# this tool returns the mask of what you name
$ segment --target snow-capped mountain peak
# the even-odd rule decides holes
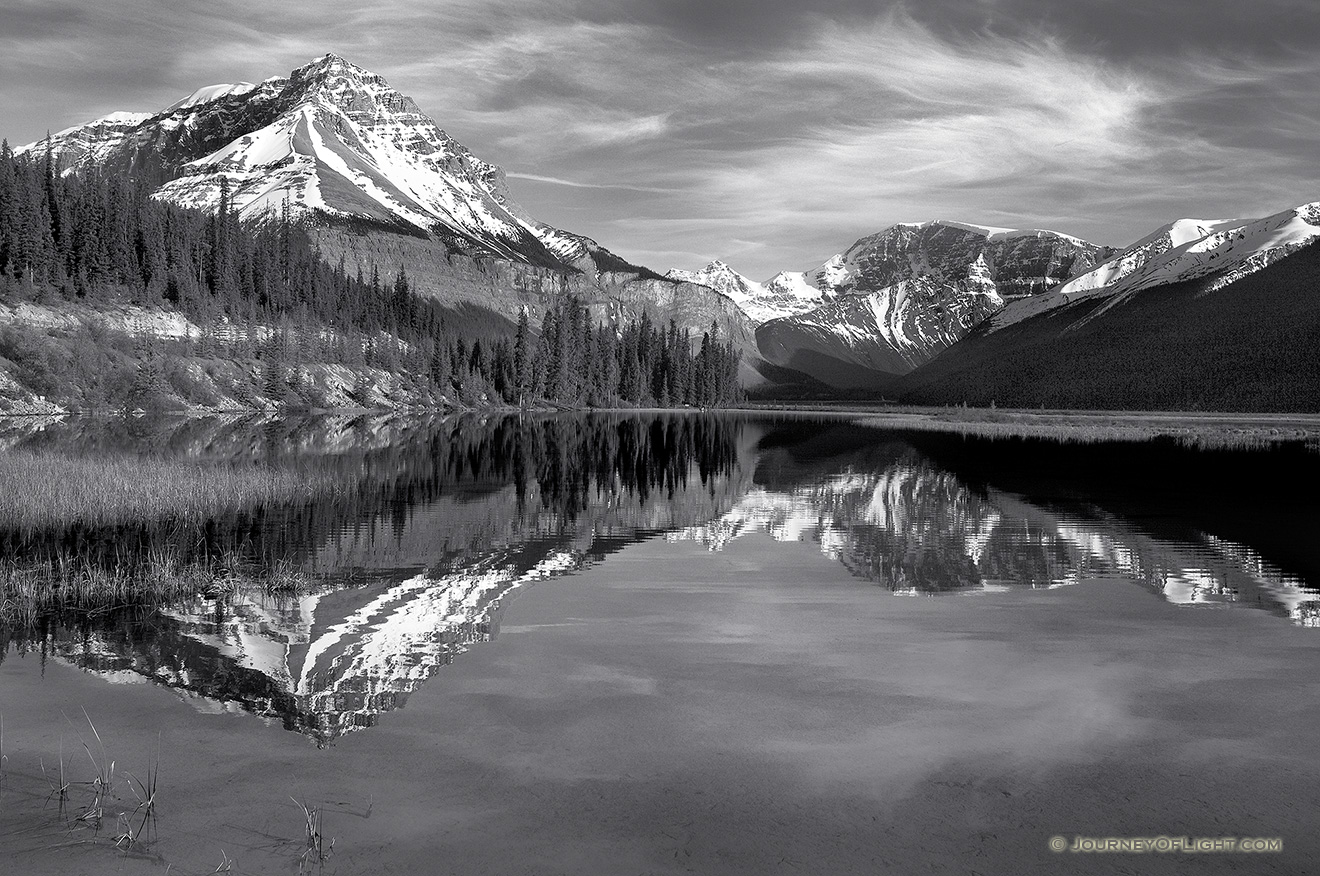
[[[873,386],[914,369],[963,337],[973,327],[1002,308],[1006,299],[1040,294],[1093,267],[1112,251],[1065,234],[1040,229],[1016,230],[940,219],[919,223],[901,223],[859,240],[809,273],[776,277],[786,286],[815,288],[818,307],[758,327],[757,338],[762,354],[772,363],[804,372],[837,386]]]
[[[1044,296],[1013,302],[993,318],[992,328],[997,329],[1075,301],[1099,295],[1111,299],[1106,308],[1141,290],[1196,279],[1204,279],[1212,291],[1259,270],[1320,238],[1320,202],[1313,202],[1256,220],[1180,219],[1160,227],[1090,271],[1076,277]]]
[[[955,220],[934,219],[918,223],[897,223],[894,228],[902,227],[917,230],[923,230],[940,227],[969,232],[984,237],[989,243],[1030,237],[1039,238],[1055,238],[1066,241],[1078,247],[1093,246],[1080,238],[1053,230],[1037,228],[1018,229],[963,222]]]
[[[735,271],[721,260],[715,259],[698,272],[672,268],[665,276],[673,280],[696,283],[714,289],[734,301],[754,324],[805,312],[819,306],[823,300],[821,290],[807,281],[805,273],[791,274],[783,272],[764,284],[753,281]]]
[[[535,221],[509,198],[502,169],[477,158],[449,136],[408,97],[393,89],[385,79],[330,52],[294,70],[286,77],[273,77],[255,85],[244,82],[203,87],[156,114],[124,116],[76,127],[51,138],[51,149],[63,173],[99,166],[160,180],[153,197],[185,206],[212,209],[219,205],[222,181],[227,182],[233,207],[246,219],[278,214],[286,202],[294,213],[368,221],[392,229],[442,233],[476,252],[546,266],[570,264],[599,248],[594,243]]]

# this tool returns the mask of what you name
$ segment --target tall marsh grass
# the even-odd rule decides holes
[[[77,524],[106,525],[164,519],[202,519],[223,510],[276,502],[303,502],[337,486],[330,474],[254,465],[203,464],[185,461],[132,457],[82,457],[63,454],[13,450],[0,453],[0,528],[24,531]]]
[[[221,598],[237,592],[262,592],[274,596],[291,596],[314,588],[321,580],[286,561],[264,564],[242,564],[235,558],[213,563],[184,562],[176,551],[166,548],[154,548],[137,562],[106,566],[65,553],[41,562],[24,564],[12,559],[0,559],[0,625],[18,629],[32,629],[43,615],[64,611],[98,614],[129,607],[150,607],[198,598]]]
[[[1203,450],[1261,450],[1282,444],[1299,443],[1314,451],[1320,451],[1320,426],[1286,420],[1271,422],[1263,417],[1257,420],[1229,415],[1150,415],[1115,413],[1003,411],[952,408],[915,412],[899,412],[860,416],[854,420],[860,425],[883,429],[952,433],[972,437],[994,439],[1029,438],[1079,444],[1172,440],[1189,448]]]

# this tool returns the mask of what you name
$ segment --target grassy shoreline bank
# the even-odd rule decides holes
[[[1049,411],[951,409],[944,411],[927,410],[864,415],[858,418],[859,424],[875,427],[947,432],[986,438],[1037,438],[1080,443],[1146,441],[1156,439],[1171,439],[1194,447],[1247,449],[1299,442],[1320,453],[1320,416],[1285,414],[1220,414],[1165,412]]]
[[[670,414],[714,413],[722,415],[797,416],[852,420],[861,425],[882,429],[949,432],[986,438],[1036,438],[1087,443],[1107,441],[1137,441],[1168,438],[1203,447],[1228,446],[1248,448],[1300,442],[1320,451],[1320,414],[1278,412],[1270,413],[1014,409],[1005,408],[926,407],[855,403],[824,404],[805,403],[762,406],[751,404],[711,409],[684,407],[571,407],[560,405],[522,408],[507,406],[465,407],[404,406],[397,408],[339,407],[307,411],[195,410],[169,413],[170,417],[186,418],[275,416],[278,420],[303,416],[429,413],[445,415]],[[45,418],[123,416],[122,412],[88,411],[78,412],[16,414],[0,412],[0,421]]]
[[[860,425],[881,429],[955,433],[971,437],[1044,439],[1076,443],[1123,442],[1170,439],[1195,447],[1251,449],[1300,442],[1320,453],[1320,415],[1303,413],[1264,413],[1024,409],[863,405],[834,405],[806,405],[740,408],[743,412],[761,414],[784,414],[850,420]]]

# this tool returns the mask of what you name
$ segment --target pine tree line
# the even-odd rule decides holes
[[[327,262],[289,212],[258,224],[240,222],[224,181],[215,213],[183,208],[151,200],[143,189],[116,177],[60,177],[51,158],[15,157],[6,142],[0,148],[0,300],[105,305],[126,303],[175,310],[203,329],[201,338],[143,352],[135,383],[161,385],[166,358],[193,355],[264,360],[264,394],[277,400],[296,390],[301,364],[331,362],[406,374],[444,399],[465,404],[608,406],[622,404],[723,406],[739,399],[737,353],[710,328],[695,351],[689,331],[654,326],[647,317],[621,327],[592,322],[580,300],[574,298],[548,310],[535,334],[525,313],[512,337],[475,337],[455,311],[414,293],[405,268],[385,279],[373,265],[370,277]],[[61,357],[27,338],[20,359],[41,365],[33,371],[56,396],[60,380],[96,369],[50,362]],[[24,344],[0,342],[0,354]]]
[[[383,330],[410,342],[442,331],[445,309],[410,294],[405,275],[385,283],[374,269],[371,278],[349,274],[342,264],[332,268],[288,215],[256,225],[240,224],[223,182],[219,209],[214,214],[152,201],[144,190],[116,176],[94,177],[58,176],[50,156],[37,160],[14,156],[6,142],[0,148],[0,293],[14,299],[39,302],[129,303],[172,307],[200,325],[217,322],[274,325],[287,320],[297,325],[318,325],[369,334]]]
[[[576,295],[546,311],[538,335],[533,334],[526,310],[520,317],[515,336],[485,346],[478,340],[469,347],[460,337],[446,356],[438,355],[432,364],[432,378],[440,386],[451,386],[465,402],[499,400],[508,405],[525,406],[544,401],[571,407],[613,407],[617,405],[723,407],[743,399],[738,380],[740,356],[731,341],[720,341],[714,322],[695,349],[690,332],[671,320],[667,328],[654,325],[647,314],[619,330],[591,319],[588,310]]]

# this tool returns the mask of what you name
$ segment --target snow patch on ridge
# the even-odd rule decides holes
[[[1257,220],[1226,220],[1180,219],[1161,227],[1094,269],[1045,294],[1012,302],[990,321],[992,332],[1067,304],[1099,296],[1110,299],[1106,308],[1141,290],[1206,277],[1212,291],[1263,268],[1320,238],[1320,202],[1313,202]]]
[[[246,82],[231,84],[220,84],[199,88],[191,94],[166,108],[164,112],[171,112],[180,109],[193,107],[229,96],[246,94],[259,86],[255,84]]]
[[[136,167],[140,161],[164,163],[168,180],[152,196],[185,207],[216,209],[223,181],[228,181],[234,207],[244,219],[279,213],[287,202],[296,214],[317,212],[396,225],[407,224],[429,233],[441,228],[491,254],[516,260],[577,262],[589,254],[591,242],[535,221],[507,198],[502,170],[477,158],[450,137],[409,98],[394,90],[383,78],[329,53],[291,72],[288,77],[274,77],[256,85],[246,82],[203,87],[157,114],[122,115],[70,129],[57,138],[62,173],[97,166],[108,160]],[[214,150],[202,156],[187,150],[202,142]],[[179,154],[186,163],[168,166],[169,156]]]

